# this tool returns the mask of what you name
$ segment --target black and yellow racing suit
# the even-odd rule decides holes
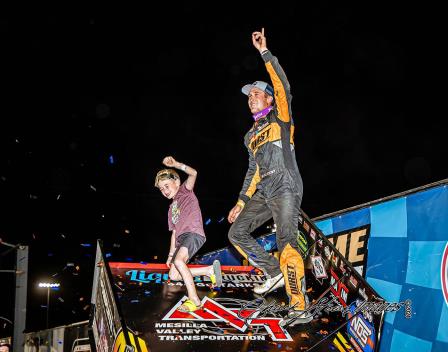
[[[264,51],[262,55],[274,89],[274,108],[265,116],[257,120],[245,136],[245,144],[249,153],[249,167],[239,197],[238,204],[245,206],[229,230],[229,239],[239,252],[253,265],[259,268],[272,277],[283,273],[285,280],[286,291],[290,300],[290,305],[294,305],[295,309],[304,310],[306,305],[305,298],[304,262],[298,250],[297,239],[297,227],[303,191],[302,181],[295,157],[293,136],[294,132],[294,125],[291,115],[291,99],[290,86],[285,74],[278,61],[269,51]],[[254,230],[272,217],[276,225],[276,240],[279,253],[280,263],[276,258],[265,251],[250,234]]]

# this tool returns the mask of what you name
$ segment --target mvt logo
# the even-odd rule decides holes
[[[259,312],[254,309],[245,309],[242,303],[239,308],[233,308],[227,307],[205,296],[202,301],[202,309],[189,313],[180,312],[177,308],[185,301],[186,297],[184,297],[166,314],[162,320],[167,321],[179,321],[179,320],[196,322],[225,323],[222,325],[230,326],[240,332],[246,332],[249,327],[255,328],[260,327],[265,329],[273,341],[293,341],[287,330],[279,325],[283,318],[275,317],[260,317]]]

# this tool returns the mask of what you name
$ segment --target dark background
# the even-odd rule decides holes
[[[444,84],[439,53],[443,44],[436,8],[410,8],[408,3],[352,5],[340,2],[222,4],[191,2],[187,5],[157,4],[161,8],[41,9],[2,14],[0,18],[2,102],[0,109],[0,238],[9,243],[30,245],[30,265],[27,331],[45,329],[46,291],[37,289],[38,280],[60,281],[62,289],[51,293],[50,326],[55,326],[88,319],[96,239],[103,239],[110,261],[164,262],[169,245],[167,225],[168,202],[152,184],[164,156],[169,155],[196,168],[199,173],[196,189],[206,226],[208,240],[201,254],[227,245],[228,222],[224,219],[235,202],[247,168],[247,155],[242,138],[252,123],[245,96],[240,93],[241,85],[258,79],[269,80],[261,59],[251,43],[251,32],[264,26],[268,47],[280,60],[292,86],[296,153],[304,184],[303,210],[312,218],[447,178],[446,108],[437,108]],[[0,316],[13,320],[14,284],[11,274],[1,273],[3,302]],[[9,253],[0,256],[2,270],[13,268],[13,255]],[[11,325],[0,319],[0,335],[12,335]]]

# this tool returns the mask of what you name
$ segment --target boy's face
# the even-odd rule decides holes
[[[164,196],[169,199],[173,199],[179,190],[180,184],[179,180],[166,179],[168,180],[163,180],[159,181],[158,186],[159,189],[163,195]]]

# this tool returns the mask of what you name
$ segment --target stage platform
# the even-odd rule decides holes
[[[219,289],[212,289],[211,284],[206,277],[197,277],[195,281],[199,296],[202,300],[204,308],[193,313],[183,313],[177,310],[185,298],[186,291],[182,281],[175,282],[169,280],[166,265],[148,264],[110,263],[111,271],[118,289],[119,302],[128,328],[143,340],[154,351],[294,351],[307,350],[324,339],[328,334],[347,321],[337,313],[316,312],[316,318],[309,324],[281,327],[280,323],[287,307],[288,300],[283,287],[263,298],[253,293],[254,284],[261,284],[265,277],[250,267],[234,266],[224,266],[223,286]],[[346,333],[338,333],[315,347],[315,351],[328,351],[335,350],[335,343],[342,346],[347,345]],[[310,293],[319,287],[309,287]],[[269,309],[277,311],[270,314]]]
[[[234,265],[225,265],[226,255],[222,255],[223,287],[213,289],[207,277],[196,277],[195,282],[198,293],[203,303],[203,308],[193,313],[182,313],[177,309],[186,298],[186,289],[182,281],[171,281],[168,276],[168,267],[164,264],[151,264],[107,262],[98,244],[92,300],[93,309],[91,323],[96,351],[205,351],[209,352],[222,351],[377,351],[384,314],[381,307],[384,301],[368,284],[360,274],[333,246],[308,218],[302,217],[299,223],[297,241],[304,257],[307,295],[313,320],[305,324],[298,324],[286,319],[289,302],[283,287],[263,297],[253,293],[253,286],[266,280],[264,274],[250,266]],[[377,315],[365,308],[369,307],[380,308]],[[205,264],[191,264],[196,266]]]

